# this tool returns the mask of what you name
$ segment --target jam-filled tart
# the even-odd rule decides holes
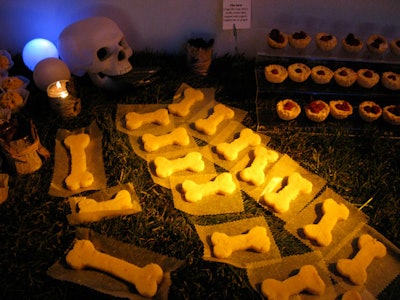
[[[359,105],[358,109],[359,115],[364,121],[368,122],[372,122],[378,119],[382,114],[382,110],[380,106],[374,102],[372,101],[364,101]]]
[[[345,100],[331,100],[329,103],[331,116],[332,115],[335,119],[344,119],[353,114],[353,108],[349,102]]]
[[[267,41],[268,45],[272,48],[279,49],[285,48],[288,42],[288,35],[282,32],[278,29],[275,28],[271,30],[267,37]]]
[[[310,75],[311,71],[309,67],[306,65],[302,63],[295,63],[290,65],[289,65],[287,71],[288,69],[288,75],[291,80],[295,82],[299,82],[300,83],[306,81]]]
[[[264,70],[265,77],[268,82],[275,83],[281,83],[286,79],[288,75],[288,71],[287,70],[284,66],[277,64],[271,64],[267,66],[266,66]]]
[[[371,88],[377,84],[379,82],[380,78],[379,74],[369,69],[359,69],[357,72],[357,82],[361,87],[366,88]]]
[[[383,72],[382,75],[381,79],[382,85],[386,88],[390,90],[400,90],[400,74],[390,71],[386,72]]]
[[[291,99],[286,99],[279,101],[276,106],[276,110],[279,117],[279,118],[283,120],[288,121],[292,120],[298,117],[301,111],[301,108],[298,103]]]
[[[306,32],[302,31],[298,31],[300,32],[295,32],[288,37],[290,46],[296,49],[303,49],[307,47],[311,41],[311,38]]]
[[[328,116],[330,112],[330,108],[328,104],[322,100],[315,100],[306,105],[305,110],[306,116],[312,121],[317,122],[321,122],[325,120]]]
[[[349,87],[353,85],[356,81],[358,77],[356,72],[350,68],[346,67],[339,67],[334,73],[334,78],[336,82],[339,86],[345,87]]]
[[[400,56],[400,37],[399,39],[395,39],[391,41],[389,45],[391,53],[397,56]]]
[[[393,125],[400,125],[400,104],[396,104],[398,105],[393,105],[385,106],[383,109],[382,116],[383,114],[383,119],[387,122]]]
[[[315,37],[315,42],[318,48],[323,51],[327,51],[325,52],[331,51],[336,47],[337,43],[337,39],[334,35],[323,32],[319,32]]]
[[[354,35],[353,33],[349,33],[346,37],[342,39],[342,46],[345,51],[352,54],[360,52],[363,47],[364,44],[362,40]]]
[[[327,84],[330,82],[334,75],[334,72],[329,68],[325,66],[321,65],[316,65],[318,66],[314,66],[311,70],[311,77],[314,82],[318,84]]]
[[[389,48],[388,43],[385,37],[381,35],[375,34],[374,34],[370,36],[367,41],[367,47],[370,52],[374,54],[382,54]]]

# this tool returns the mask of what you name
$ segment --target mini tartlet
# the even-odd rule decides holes
[[[336,119],[344,119],[348,117],[353,114],[353,108],[349,102],[345,100],[331,100],[329,103],[330,111],[331,115]]]
[[[328,116],[330,112],[330,108],[328,104],[325,102],[321,100],[315,100],[306,105],[305,110],[306,116],[312,121],[317,122],[321,122],[325,120]]]
[[[315,37],[315,40],[317,47],[321,50],[326,52],[331,51],[335,48],[337,44],[337,40],[335,36],[334,35],[323,32],[319,32]]]
[[[345,51],[352,54],[360,52],[363,47],[364,44],[362,40],[354,35],[353,33],[349,33],[343,40],[342,38],[342,46]]]
[[[359,105],[358,109],[359,115],[364,121],[368,122],[372,122],[377,120],[382,114],[382,110],[380,106],[374,102],[372,101],[364,101]]]
[[[374,34],[370,36],[367,41],[367,47],[370,52],[374,54],[382,54],[389,48],[388,43],[385,37],[381,35],[375,34]]]
[[[311,74],[310,74],[313,81],[318,84],[327,84],[330,82],[334,75],[334,72],[329,68],[325,66],[319,65],[315,66],[311,69]]]
[[[359,69],[357,72],[357,84],[364,88],[371,88],[373,87],[379,82],[380,78],[379,74],[369,69]]]
[[[383,109],[382,115],[384,120],[390,124],[395,125],[400,125],[400,106],[399,104],[397,105],[393,105],[385,106]]]
[[[311,37],[305,32],[304,31],[300,31],[292,34],[288,36],[290,46],[296,49],[303,49],[307,47],[311,41]]]
[[[265,77],[268,82],[275,83],[281,83],[287,78],[288,74],[288,73],[285,67],[281,65],[277,64],[271,64],[267,66],[266,66],[264,70]]]
[[[384,87],[390,90],[400,90],[400,74],[390,71],[386,72],[384,72],[382,73],[381,82]]]
[[[279,101],[276,106],[276,110],[278,115],[280,119],[287,121],[293,120],[294,119],[298,117],[301,112],[301,107],[298,105],[299,104],[291,99],[285,99],[280,101]]]
[[[345,87],[349,87],[353,85],[356,81],[358,77],[356,72],[350,68],[346,67],[339,67],[334,73],[334,78],[336,82],[339,86]]]
[[[287,71],[288,71],[288,75],[291,80],[295,82],[299,82],[300,83],[306,81],[310,75],[311,71],[309,67],[306,65],[302,63],[295,63],[290,65],[289,64]]]
[[[285,48],[288,42],[288,38],[287,34],[284,33],[277,29],[272,29],[268,35],[267,38],[267,42],[270,47],[276,49],[280,49]]]
[[[399,39],[395,39],[391,41],[389,45],[391,53],[396,56],[400,56],[400,37]]]

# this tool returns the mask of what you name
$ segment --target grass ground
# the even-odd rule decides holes
[[[172,275],[173,284],[170,290],[170,299],[259,299],[259,295],[250,287],[244,270],[227,265],[204,261],[202,257],[202,245],[197,236],[193,224],[208,224],[255,216],[265,216],[283,256],[306,251],[299,242],[283,230],[283,223],[244,195],[245,211],[239,214],[215,216],[211,218],[190,216],[173,208],[171,192],[153,183],[143,160],[133,155],[127,137],[115,129],[114,120],[117,103],[168,103],[177,89],[183,81],[194,87],[215,87],[217,101],[247,110],[249,114],[245,121],[246,126],[256,129],[254,62],[240,57],[224,56],[214,60],[209,76],[199,77],[192,74],[186,69],[184,57],[152,53],[139,53],[134,56],[134,65],[160,66],[159,79],[151,85],[120,93],[105,92],[93,87],[87,78],[80,78],[79,83],[84,111],[74,120],[61,120],[51,111],[44,93],[31,86],[31,95],[25,111],[21,112],[21,117],[31,118],[36,126],[42,143],[50,152],[54,153],[55,134],[58,128],[72,129],[84,127],[96,120],[103,133],[103,153],[108,187],[120,183],[133,182],[143,209],[143,213],[99,222],[88,226],[94,230],[117,239],[185,260],[186,264]],[[52,279],[46,275],[46,269],[65,254],[75,236],[75,227],[69,225],[65,217],[69,209],[62,199],[47,195],[54,164],[53,155],[36,173],[10,177],[9,199],[0,206],[0,299],[109,299],[109,297],[92,290]],[[400,216],[400,139],[383,138],[378,134],[367,133],[355,136],[349,136],[338,131],[329,135],[312,134],[288,127],[270,133],[272,147],[287,154],[306,168],[327,180],[329,186],[368,215],[370,224],[400,248]],[[381,294],[379,299],[398,299],[400,292],[400,280],[398,279]],[[31,76],[22,66],[20,59],[16,58],[15,74]]]

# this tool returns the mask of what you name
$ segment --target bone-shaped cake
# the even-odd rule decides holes
[[[70,135],[64,139],[64,145],[69,149],[71,158],[71,167],[70,174],[66,177],[65,182],[68,189],[72,191],[78,190],[80,188],[89,187],[93,183],[94,179],[93,175],[87,169],[86,154],[85,150],[88,146],[90,142],[90,136],[85,133],[80,133],[78,134]]]
[[[195,121],[194,125],[197,130],[202,132],[207,135],[211,135],[215,134],[219,124],[223,121],[227,119],[230,119],[234,117],[234,111],[228,107],[222,104],[217,104],[214,108],[213,113],[205,119],[199,119]]]
[[[293,200],[297,198],[301,194],[307,194],[311,193],[313,186],[311,182],[304,178],[297,172],[294,172],[288,176],[288,180],[286,185],[281,189],[277,192],[268,192],[263,195],[262,198],[265,203],[273,208],[277,213],[283,213],[289,210],[290,204]]]
[[[314,295],[323,295],[325,291],[325,284],[318,273],[317,269],[312,265],[305,265],[300,268],[299,272],[295,275],[290,277],[283,281],[275,280],[277,279],[268,278],[263,281],[261,285],[261,291],[263,296],[270,300],[288,300],[290,296],[299,294],[304,291]]]
[[[66,254],[66,261],[71,268],[76,269],[92,268],[112,275],[134,285],[141,296],[152,297],[156,295],[158,288],[158,286],[162,281],[164,273],[162,269],[158,264],[152,263],[148,264],[142,268],[119,258],[103,253],[95,249],[93,243],[89,240],[76,240],[72,249]]]
[[[252,250],[260,253],[264,253],[270,251],[270,240],[267,234],[266,228],[261,226],[256,226],[251,229],[245,234],[243,234],[232,236],[228,236],[227,234],[219,232],[214,232],[211,237],[211,241],[213,245],[213,252],[215,257],[220,258],[225,258],[230,257],[232,253],[236,251],[247,250]]]
[[[191,88],[187,88],[186,90],[185,88],[183,95],[184,95],[183,99],[179,102],[177,103],[173,103],[168,105],[169,112],[180,117],[184,117],[188,115],[190,112],[191,107],[198,101],[200,101],[204,99],[204,95],[202,91],[197,89]]]
[[[163,147],[168,146],[174,145],[181,146],[186,146],[190,143],[190,139],[186,129],[182,127],[178,127],[173,130],[167,134],[156,136],[150,133],[146,133],[142,136],[142,140],[145,151],[149,152],[153,152],[158,150]]]
[[[220,174],[212,180],[208,182],[204,183],[197,183],[191,180],[184,180],[182,184],[182,190],[184,194],[186,201],[191,202],[197,202],[203,199],[203,197],[213,195],[219,194],[226,195],[233,193],[236,189],[236,185],[233,179],[232,174],[228,172],[225,172]]]
[[[171,160],[161,156],[156,157],[154,161],[155,171],[158,177],[164,178],[168,177],[174,173],[180,171],[186,170],[194,172],[201,172],[204,170],[205,166],[201,153],[197,152],[189,152],[183,157]]]
[[[269,163],[273,163],[277,160],[279,156],[277,152],[273,150],[269,150],[262,146],[258,146],[253,150],[254,158],[250,166],[240,171],[239,175],[242,180],[250,183],[256,186],[259,186],[263,184],[265,180],[265,175],[264,171]]]
[[[239,153],[243,150],[248,147],[260,145],[261,141],[261,137],[257,134],[253,132],[250,128],[244,128],[240,133],[239,137],[234,140],[230,143],[225,142],[219,143],[216,147],[216,151],[226,159],[226,160],[233,161],[237,159]]]
[[[385,245],[378,241],[368,234],[364,234],[359,237],[358,244],[359,250],[355,256],[351,259],[339,259],[336,266],[337,271],[342,275],[347,278],[351,280],[354,284],[359,285],[364,284],[367,280],[367,268],[372,262],[375,258],[381,258],[385,256],[387,251]]]
[[[328,246],[332,241],[332,234],[331,232],[336,224],[340,220],[346,220],[349,215],[349,210],[343,203],[339,204],[333,199],[329,198],[324,201],[322,205],[322,209],[323,215],[318,224],[309,224],[304,226],[303,229],[305,235],[308,239],[315,240],[319,245],[324,246]]]
[[[130,130],[134,130],[139,128],[144,125],[153,123],[156,124],[164,126],[168,125],[170,123],[170,119],[169,114],[167,109],[162,108],[155,111],[146,113],[128,112],[125,116],[126,128]]]

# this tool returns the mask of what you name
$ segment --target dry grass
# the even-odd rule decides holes
[[[94,223],[88,226],[98,232],[140,246],[185,260],[186,264],[172,275],[173,284],[170,291],[171,299],[258,299],[259,295],[250,287],[244,270],[227,265],[203,261],[202,256],[202,246],[194,229],[194,223],[207,224],[223,222],[253,216],[265,216],[283,256],[309,251],[306,247],[283,229],[283,223],[255,204],[253,200],[244,194],[245,208],[244,213],[209,217],[193,217],[174,209],[171,192],[153,183],[147,169],[145,162],[133,154],[126,136],[115,129],[114,118],[117,103],[144,103],[168,102],[179,85],[184,82],[196,87],[215,87],[217,99],[224,103],[245,109],[250,112],[245,125],[255,127],[255,112],[254,105],[255,89],[253,61],[237,57],[226,56],[215,60],[210,75],[202,79],[186,71],[184,57],[152,53],[138,53],[134,59],[140,64],[161,66],[160,79],[151,85],[120,94],[107,93],[93,87],[85,77],[80,80],[83,105],[83,112],[73,121],[60,120],[50,111],[43,93],[32,88],[30,103],[23,115],[32,118],[37,127],[42,143],[48,150],[53,151],[55,133],[58,128],[72,129],[86,126],[95,119],[103,132],[103,157],[109,186],[119,183],[133,182],[143,208],[143,213]],[[45,273],[48,267],[65,254],[75,236],[75,228],[67,223],[66,216],[68,209],[63,199],[47,195],[54,162],[51,157],[39,171],[28,175],[11,177],[9,199],[0,206],[0,267],[2,275],[0,281],[0,299],[109,299],[109,297],[88,289],[51,279]],[[370,218],[370,224],[400,247],[399,234],[400,140],[383,138],[369,134],[350,137],[340,132],[330,135],[320,135],[294,130],[289,127],[271,133],[271,145],[279,151],[286,153],[306,168],[327,180],[330,187],[356,206],[362,206],[369,198],[374,198],[363,210]],[[397,299],[400,293],[398,279],[381,294],[381,299]],[[27,71],[22,68],[15,71],[19,74]]]

